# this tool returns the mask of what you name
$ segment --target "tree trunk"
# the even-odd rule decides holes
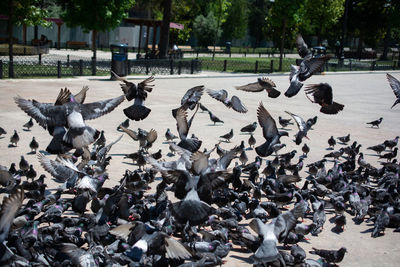
[[[163,7],[163,19],[161,27],[160,36],[160,46],[159,44],[160,55],[159,53],[160,58],[166,58],[167,56],[168,47],[169,35],[169,27],[171,16],[171,10],[172,0],[164,0]]]
[[[357,51],[358,59],[361,59],[362,49],[363,36],[364,35],[360,34],[358,44]]]
[[[280,52],[279,67],[279,71],[282,71],[282,66],[283,56],[285,40],[286,30],[287,19],[285,18],[284,17],[283,22],[282,31],[280,47]]]
[[[97,51],[96,46],[97,30],[92,30],[92,48],[91,46],[93,53],[93,59],[96,60],[96,49]]]
[[[388,23],[385,36],[384,38],[384,42],[383,53],[381,57],[382,60],[387,60],[387,57],[389,45],[391,30],[391,25],[392,24]]]
[[[9,0],[9,5],[8,20],[7,29],[9,41],[9,78],[14,78],[13,53],[13,23],[12,19],[14,15],[13,12],[14,12],[13,1],[11,0]]]

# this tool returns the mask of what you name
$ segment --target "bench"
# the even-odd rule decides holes
[[[67,44],[67,48],[73,49],[76,50],[81,48],[85,48],[87,47],[87,43],[86,42],[76,41],[67,41],[66,46]]]
[[[192,52],[193,50],[191,46],[178,46],[179,49],[183,52]]]
[[[215,52],[222,52],[225,50],[223,49],[219,46],[215,46]],[[212,52],[214,51],[214,46],[208,46],[207,49]]]
[[[52,45],[52,40],[47,40],[46,44],[45,42],[44,44],[40,39],[32,39],[31,44],[34,46],[44,46],[48,45],[50,48]]]

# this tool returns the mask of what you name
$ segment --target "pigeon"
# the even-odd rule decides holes
[[[220,138],[222,138],[226,140],[226,142],[230,142],[230,138],[231,140],[234,134],[233,133],[233,129],[231,129],[230,132],[224,135],[220,136]]]
[[[336,146],[336,141],[332,135],[328,140],[329,149],[330,148],[334,148],[335,144]]]
[[[248,140],[248,143],[250,148],[254,147],[255,143],[256,145],[256,140],[253,135],[254,134],[251,134]]]
[[[391,87],[396,97],[396,101],[394,103],[391,107],[392,108],[399,103],[400,103],[400,81],[388,73],[387,74],[387,80],[388,80]]]
[[[130,119],[128,119],[124,120],[122,123],[121,122],[117,128],[118,131],[122,131],[120,127],[121,127],[121,126],[125,128],[129,128],[130,123]]]
[[[394,139],[390,140],[386,140],[384,141],[384,145],[388,148],[392,150],[398,143],[399,137],[400,136],[396,136]]]
[[[38,159],[43,169],[49,173],[55,178],[55,182],[60,183],[64,183],[67,188],[74,186],[78,178],[78,175],[80,172],[72,163],[66,160],[59,157],[57,161],[52,160],[40,153],[38,153]]]
[[[29,169],[29,165],[28,161],[23,157],[25,156],[21,156],[21,158],[19,164],[19,169],[23,172],[27,171]]]
[[[33,137],[29,145],[30,148],[32,153],[36,153],[39,146],[38,142],[36,141],[35,137]]]
[[[210,111],[208,111],[210,118],[211,121],[214,122],[214,126],[216,123],[224,123],[224,121],[223,121],[216,116]]]
[[[253,122],[252,124],[247,125],[240,129],[242,130],[239,131],[247,133],[252,133],[256,130],[257,126],[257,122]]]
[[[301,144],[303,137],[310,139],[307,137],[307,133],[311,127],[311,122],[310,124],[307,120],[307,124],[304,120],[304,119],[299,116],[287,111],[284,111],[288,114],[294,119],[298,127],[298,132],[296,135],[295,143],[297,145]]]
[[[396,157],[397,155],[398,148],[396,146],[393,151],[389,152],[379,156],[380,159],[387,159],[387,161],[389,161]]]
[[[247,163],[248,159],[248,157],[246,153],[245,154],[245,150],[243,150],[240,155],[239,157],[239,161],[241,162],[243,166]]]
[[[285,119],[280,116],[279,117],[279,123],[282,127],[283,128],[287,127],[288,125],[292,125],[294,124],[290,121],[293,119]]]
[[[16,104],[25,112],[36,120],[44,128],[50,127],[63,126],[68,128],[64,135],[62,140],[66,146],[73,148],[81,148],[90,144],[96,140],[100,132],[93,128],[85,124],[85,120],[95,119],[108,113],[115,109],[124,99],[124,95],[118,97],[106,100],[85,104],[81,104],[74,101],[72,97],[70,102],[60,105],[41,103],[35,100],[26,100],[21,97],[14,97]]]
[[[300,64],[300,66],[291,65],[291,69],[289,78],[290,82],[290,86],[285,93],[285,96],[289,97],[293,97],[299,92],[303,85],[302,81],[304,81],[310,77],[317,71],[319,71],[330,58],[330,56],[322,56],[317,58],[313,58],[311,53],[308,48],[301,35],[299,34],[297,37],[296,42],[299,54],[303,59]]]
[[[350,140],[350,134],[348,134],[348,135],[340,137],[337,137],[338,140],[344,144],[347,144]]]
[[[30,131],[30,128],[32,128],[34,124],[33,122],[33,118],[30,118],[30,120],[22,126],[26,128],[26,130]]]
[[[371,124],[371,128],[375,126],[378,128],[379,128],[379,126],[381,123],[383,119],[381,116],[379,119],[369,122],[365,123],[367,124]]]
[[[311,248],[314,250],[309,252],[312,254],[314,254],[319,256],[324,259],[327,263],[338,263],[342,261],[347,250],[345,247],[343,247],[338,250],[330,250]]]
[[[278,240],[276,235],[275,224],[274,222],[267,224],[265,224],[258,218],[252,220],[248,225],[262,238],[260,246],[257,249],[252,257],[255,263],[260,263],[262,264],[272,262],[278,259],[279,255],[279,252],[276,246],[277,246]]]
[[[265,108],[261,101],[257,110],[257,115],[258,121],[262,129],[264,138],[265,138],[265,142],[261,145],[255,148],[256,152],[259,156],[264,157],[271,155],[274,151],[273,146],[280,143],[280,136],[288,136],[288,132],[279,132],[276,126],[276,122],[275,121],[270,114]]]
[[[320,111],[321,112],[325,114],[337,114],[338,112],[343,110],[344,106],[344,105],[338,103],[333,101],[332,88],[329,84],[325,83],[321,83],[319,84],[315,84],[307,85],[305,89],[305,92],[307,97],[312,103],[316,103],[320,105],[321,106]],[[310,98],[309,95],[312,96],[313,99]]]
[[[150,84],[155,80],[153,76],[150,77],[137,84],[132,83],[112,72],[116,79],[122,82],[121,87],[127,100],[130,101],[134,99],[134,104],[123,110],[124,114],[130,119],[137,121],[144,120],[148,116],[151,111],[152,110],[148,108],[143,104],[147,97],[148,92],[152,92],[154,85]]]
[[[380,213],[377,216],[375,221],[373,230],[371,234],[371,237],[375,237],[374,238],[379,236],[380,232],[384,232],[386,227],[389,225],[390,221],[390,217],[386,209],[382,209]]]
[[[198,86],[196,86],[192,88],[187,90],[187,91],[184,95],[181,100],[181,107],[185,110],[187,110],[189,108],[190,110],[194,110],[194,109],[199,102],[204,91],[204,86],[202,85]],[[208,111],[208,109],[204,107],[204,106],[200,104],[200,108],[204,111]]]
[[[265,90],[270,98],[275,98],[279,97],[280,93],[281,92],[276,89],[276,85],[271,79],[263,77],[257,79],[257,82],[246,84],[248,85],[238,86],[234,87],[238,90],[240,90],[248,92],[260,92]]]
[[[104,147],[106,142],[106,139],[104,134],[104,130],[103,129],[100,133],[100,135],[94,144],[94,145],[96,148],[99,147]]]
[[[32,179],[32,180],[37,176],[37,172],[34,169],[32,163],[29,167],[29,171],[28,169],[25,174],[27,178],[28,179]]]
[[[14,134],[10,137],[10,143],[14,146],[16,147],[18,142],[19,142],[20,138],[16,130],[14,130]]]
[[[221,90],[217,90],[207,89],[207,93],[213,98],[223,103],[226,107],[231,108],[236,111],[240,113],[246,113],[247,109],[243,104],[240,99],[236,96],[232,96],[230,100],[228,97],[228,93],[227,91],[223,89]]]
[[[183,108],[179,108],[176,113],[177,129],[179,136],[181,140],[177,145],[191,152],[196,152],[200,147],[202,143],[202,141],[196,138],[190,138],[188,137],[188,133],[190,129],[191,123],[196,113],[196,111],[192,116],[188,123],[187,118],[187,112]]]
[[[167,128],[167,130],[165,134],[165,137],[167,141],[172,141],[177,138],[179,138],[171,132],[169,128]]]
[[[302,148],[303,156],[307,156],[310,151],[310,148],[305,142]]]
[[[384,150],[385,152],[386,147],[384,143],[380,144],[374,146],[368,147],[366,148],[372,150],[376,152],[380,155]]]
[[[152,129],[148,132],[140,128],[139,127],[137,132],[130,129],[127,129],[121,126],[121,130],[123,131],[135,141],[139,141],[139,144],[140,148],[149,149],[156,140],[158,136],[157,132],[153,129]]]

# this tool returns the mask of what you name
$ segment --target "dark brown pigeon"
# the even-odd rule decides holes
[[[246,84],[248,85],[238,86],[234,87],[238,90],[240,90],[248,92],[260,92],[265,90],[270,98],[276,98],[280,95],[280,91],[276,90],[276,85],[272,80],[268,78],[263,77],[257,79],[257,82]]]
[[[327,114],[336,114],[344,108],[344,105],[338,103],[333,101],[332,87],[329,84],[325,83],[321,83],[319,84],[315,84],[307,85],[306,89],[305,90],[306,95],[311,102],[319,104],[321,107],[320,112]],[[311,99],[309,95],[313,97]]]

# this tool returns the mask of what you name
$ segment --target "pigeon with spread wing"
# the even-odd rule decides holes
[[[343,110],[344,106],[344,105],[338,103],[333,101],[332,87],[329,84],[325,83],[321,83],[319,84],[315,84],[307,85],[305,91],[307,97],[312,103],[316,103],[320,105],[321,107],[320,112],[327,114],[337,114],[338,112]],[[309,95],[313,97],[311,99]]]
[[[240,90],[248,92],[260,92],[265,90],[270,98],[276,98],[280,95],[280,91],[276,90],[276,85],[271,79],[264,77],[257,79],[257,82],[246,84],[248,85],[238,86],[234,87],[238,90]]]
[[[285,93],[285,96],[289,97],[293,97],[299,92],[303,85],[302,82],[311,77],[316,72],[321,70],[325,63],[330,59],[329,55],[317,57],[312,57],[312,55],[303,39],[301,35],[299,34],[296,39],[296,43],[299,55],[303,58],[299,66],[291,65],[291,69],[289,78],[290,82],[290,85],[288,89]]]
[[[223,103],[226,107],[231,108],[236,111],[240,113],[245,113],[247,112],[247,108],[245,107],[241,101],[237,96],[232,96],[229,100],[228,96],[228,92],[227,91],[223,89],[221,90],[217,90],[207,89],[207,93],[213,98]]]
[[[287,111],[284,111],[288,114],[293,117],[297,125],[299,130],[297,134],[296,135],[295,143],[298,145],[301,144],[303,137],[309,139],[307,136],[307,132],[310,130],[311,126],[312,126],[310,121],[307,121],[307,122],[302,118],[299,116]]]
[[[132,83],[112,72],[115,77],[120,81],[122,81],[121,87],[124,93],[127,100],[130,101],[135,98],[134,104],[123,110],[124,114],[129,118],[133,120],[138,121],[145,119],[152,110],[144,105],[144,101],[146,100],[147,96],[147,92],[152,92],[153,86],[155,85],[149,84],[155,80],[153,76],[150,77],[137,84]]]
[[[261,102],[260,103],[257,112],[258,121],[261,127],[262,127],[263,135],[266,140],[263,144],[255,148],[256,153],[261,157],[265,157],[271,155],[274,151],[274,145],[279,144],[281,136],[288,136],[288,133],[284,131],[278,131],[275,121],[270,114],[265,108]]]

